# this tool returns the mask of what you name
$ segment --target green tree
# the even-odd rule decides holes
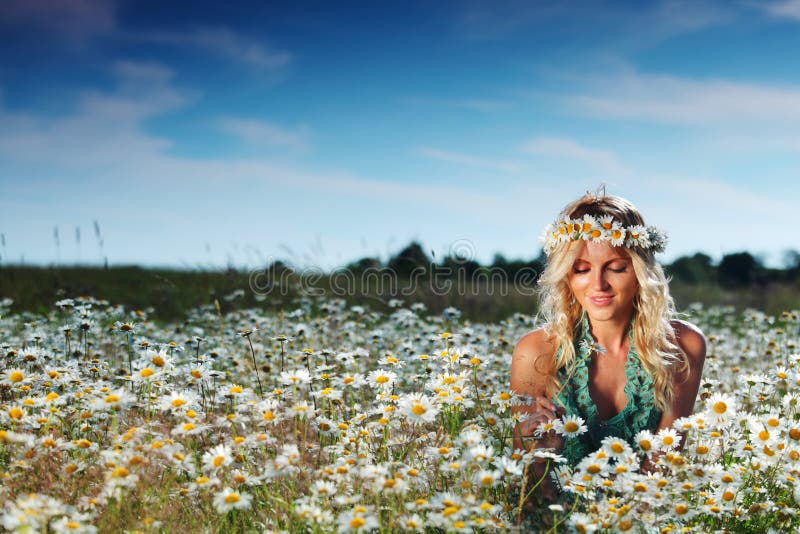
[[[420,243],[413,241],[397,254],[389,259],[387,267],[396,273],[400,276],[408,276],[415,268],[422,267],[429,271],[431,261],[423,249]]]
[[[666,266],[667,273],[675,279],[682,282],[693,284],[707,284],[715,282],[717,277],[717,270],[712,262],[712,258],[706,254],[699,252],[691,256],[682,256]]]
[[[718,267],[720,283],[724,286],[729,287],[744,287],[762,281],[763,267],[758,259],[748,252],[739,252],[725,255],[722,259]]]

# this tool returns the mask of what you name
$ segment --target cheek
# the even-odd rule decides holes
[[[570,289],[573,293],[577,293],[579,291],[586,285],[586,277],[582,277],[568,276],[568,285]]]
[[[637,279],[634,277],[625,281],[624,285],[628,294],[635,295],[639,291],[639,285]]]

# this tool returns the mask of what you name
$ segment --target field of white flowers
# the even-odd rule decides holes
[[[252,308],[221,314],[218,305],[195,310],[183,322],[156,325],[143,311],[132,311],[90,298],[59,301],[46,316],[9,312],[10,302],[0,304],[0,526],[16,532],[152,532],[511,531],[521,514],[535,514],[527,523],[543,531],[749,532],[790,531],[800,527],[800,347],[800,319],[795,311],[771,318],[755,311],[691,308],[688,317],[704,329],[710,344],[695,416],[677,423],[687,442],[675,431],[639,436],[636,448],[612,439],[572,471],[560,465],[557,454],[545,459],[563,491],[557,504],[521,507],[531,454],[512,450],[510,405],[520,402],[508,390],[508,372],[514,341],[535,325],[532,317],[519,314],[497,324],[470,324],[451,308],[441,315],[427,314],[423,306],[394,301],[386,313],[336,300],[299,301],[296,308],[281,314]],[[639,465],[648,454],[657,465],[652,472],[640,472]],[[561,423],[559,431],[570,435],[576,425]]]

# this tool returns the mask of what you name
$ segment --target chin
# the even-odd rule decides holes
[[[604,321],[613,319],[617,318],[621,315],[621,311],[616,307],[608,306],[610,307],[596,308],[587,308],[586,311],[589,318],[593,320],[600,321]]]
[[[607,313],[587,312],[588,318],[595,321],[603,321],[608,320],[614,317],[614,313]]]

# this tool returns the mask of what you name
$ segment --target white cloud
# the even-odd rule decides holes
[[[612,42],[616,41],[624,47],[636,49],[649,47],[683,35],[727,24],[737,17],[735,6],[732,2],[720,2],[713,0],[662,0],[652,4],[651,8],[643,8],[637,4],[629,11],[618,14],[622,27],[611,33]],[[608,21],[611,25],[614,21]]]
[[[481,158],[460,152],[455,152],[451,150],[442,150],[438,148],[424,147],[418,147],[416,152],[428,158],[466,166],[505,172],[514,173],[519,171],[519,165],[514,162]]]
[[[616,176],[629,174],[627,167],[621,163],[615,154],[608,150],[586,146],[571,139],[555,137],[537,137],[523,144],[522,150],[528,153],[580,161],[587,164],[593,168],[602,170],[611,175]]]
[[[490,2],[472,0],[463,3],[460,10],[455,11],[454,28],[457,34],[463,38],[475,40],[497,40],[510,38],[524,32],[544,34],[556,25],[565,35],[576,35],[576,42],[589,42],[592,49],[595,43],[601,42],[603,47],[638,49],[651,46],[678,36],[727,23],[736,17],[735,6],[713,0],[663,0],[647,3],[608,2],[604,3],[582,0],[571,0],[559,2],[545,2],[526,0],[501,0]],[[586,21],[589,31],[580,21]],[[595,35],[603,40],[595,40]]]
[[[770,1],[753,2],[752,5],[761,9],[775,16],[800,21],[800,0],[781,0],[768,2]]]
[[[188,97],[171,86],[172,71],[156,63],[118,62],[112,68],[117,87],[111,92],[87,91],[79,94],[74,114],[52,118],[6,111],[0,108],[0,150],[8,161],[28,162],[38,166],[44,165],[61,166],[68,168],[92,168],[124,165],[131,154],[153,154],[167,149],[171,144],[169,140],[142,134],[142,123],[148,119],[178,108],[188,102]]]
[[[258,69],[269,70],[280,69],[289,65],[293,58],[291,54],[285,51],[275,50],[263,42],[238,34],[227,28],[221,27],[206,27],[187,32],[152,32],[136,37],[148,41],[190,47],[195,47]]]
[[[665,75],[646,75],[630,71],[614,76],[586,79],[586,90],[564,97],[563,102],[567,109],[598,117],[644,121],[649,122],[720,127],[750,124],[795,126],[800,118],[800,87],[735,82],[724,80],[698,80]]]
[[[482,168],[500,171],[508,173],[514,173],[519,171],[519,167],[516,163],[505,161],[487,159],[481,158],[467,154],[451,151],[428,147],[418,147],[416,152],[428,158],[471,167]]]
[[[306,151],[309,147],[310,128],[304,125],[291,129],[272,122],[254,119],[246,119],[234,117],[222,117],[219,122],[222,129],[226,132],[239,138],[250,145],[257,147],[274,147],[285,148],[300,151]]]

